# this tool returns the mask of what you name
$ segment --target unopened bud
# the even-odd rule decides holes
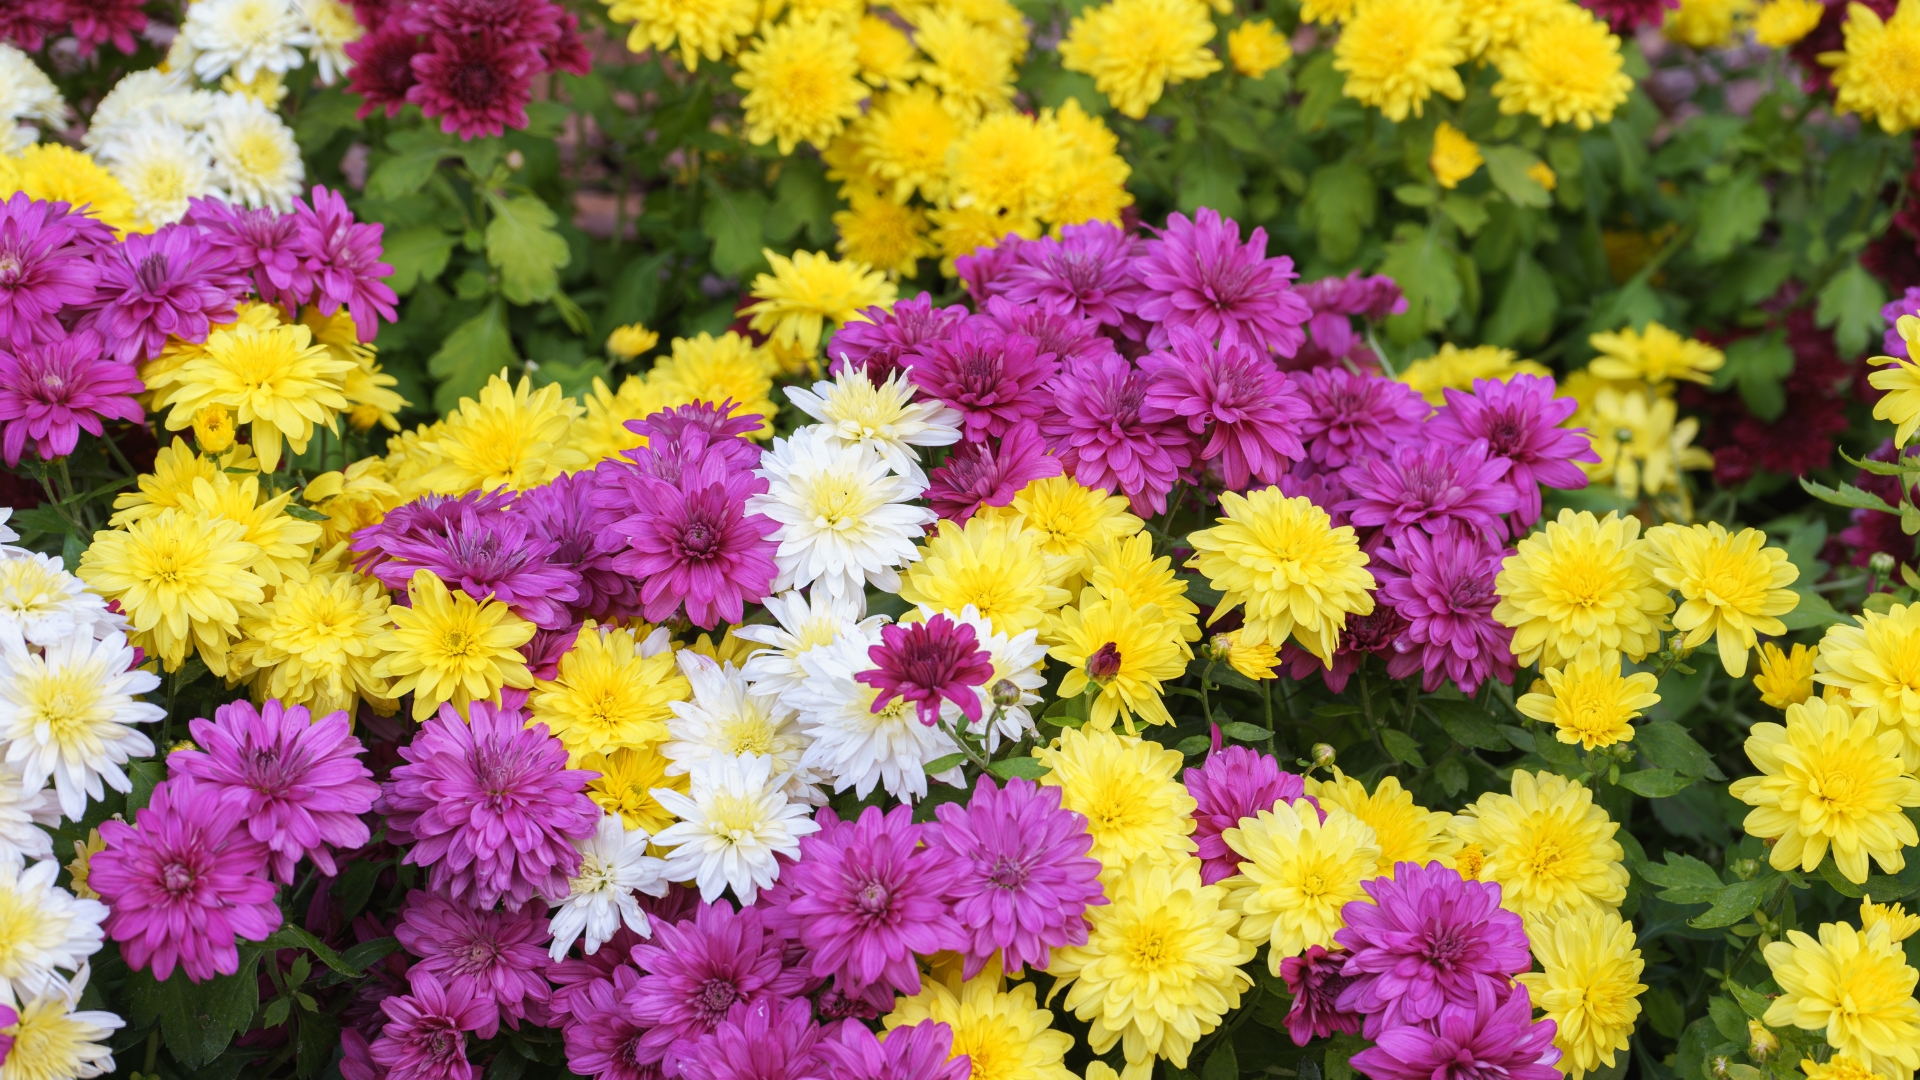
[[[1331,745],[1324,743],[1315,743],[1310,750],[1311,760],[1315,768],[1328,768],[1334,766],[1336,759],[1336,751]]]
[[[1897,559],[1888,552],[1875,552],[1869,559],[1869,568],[1876,576],[1884,578],[1889,577],[1893,574],[1897,566]]]
[[[989,690],[992,703],[998,708],[1010,708],[1020,704],[1022,693],[1020,688],[1010,680],[1001,679],[994,682]]]
[[[506,156],[506,163],[511,170],[517,171],[524,167],[525,163],[525,159],[523,153],[519,150],[510,150]]]
[[[1754,858],[1741,858],[1730,861],[1727,865],[1728,870],[1738,879],[1744,881],[1751,880],[1758,872],[1760,863]]]
[[[169,753],[185,750],[197,750],[198,748],[194,743],[189,740],[178,740],[169,749]]]
[[[1749,1019],[1748,1030],[1750,1040],[1749,1055],[1756,1060],[1763,1061],[1780,1047],[1780,1041],[1760,1020]]]
[[[1229,634],[1216,634],[1207,643],[1205,647],[1205,655],[1208,660],[1216,662],[1226,662],[1231,654],[1233,642]]]
[[[1086,663],[1086,671],[1089,678],[1102,685],[1115,677],[1121,669],[1122,655],[1114,642],[1109,642],[1104,644],[1089,657]]]
[[[1725,1055],[1719,1055],[1711,1058],[1709,1062],[1709,1074],[1717,1080],[1730,1080],[1730,1070],[1732,1063],[1729,1057]]]

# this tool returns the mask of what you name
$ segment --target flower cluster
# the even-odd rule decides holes
[[[550,0],[509,3],[438,0],[401,4],[356,0],[354,6],[366,31],[344,44],[350,91],[362,98],[358,114],[363,118],[383,110],[391,118],[406,104],[417,105],[428,119],[438,119],[441,129],[464,140],[501,134],[506,128],[525,128],[535,80],[551,72],[589,73],[590,59],[578,36],[578,17]]]

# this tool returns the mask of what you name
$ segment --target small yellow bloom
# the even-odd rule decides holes
[[[1027,530],[1039,534],[1044,552],[1060,558],[1060,579],[1054,583],[1076,590],[1078,580],[1091,570],[1095,558],[1112,541],[1139,534],[1145,523],[1130,512],[1128,499],[1097,488],[1089,489],[1067,475],[1030,481],[1007,507],[985,507],[980,513],[991,518],[1022,517]]]
[[[518,648],[531,640],[536,628],[495,600],[476,603],[462,591],[450,591],[433,572],[423,569],[415,572],[408,586],[409,605],[392,604],[388,613],[394,627],[373,641],[383,653],[373,669],[374,676],[393,679],[392,696],[414,693],[413,719],[424,722],[444,703],[451,703],[464,717],[472,699],[495,699],[504,685],[529,690],[535,683]]]
[[[83,899],[99,899],[99,894],[90,888],[89,882],[91,857],[106,849],[105,841],[101,838],[98,828],[90,828],[85,841],[74,841],[73,846],[75,858],[65,865],[70,875],[70,891],[77,897]]]
[[[1606,24],[1575,3],[1549,4],[1520,32],[1512,48],[1503,51],[1494,61],[1501,77],[1492,89],[1504,114],[1530,113],[1546,126],[1570,122],[1583,131],[1612,119],[1615,109],[1626,102],[1634,81],[1625,73],[1620,39],[1610,32]]]
[[[689,774],[668,775],[666,770],[670,763],[654,746],[635,749],[618,749],[607,755],[585,754],[579,760],[578,767],[598,774],[597,778],[588,782],[586,795],[607,812],[620,815],[627,830],[642,829],[653,835],[672,825],[676,819],[652,794],[653,789],[660,788],[685,794],[690,786]]]
[[[1894,942],[1904,941],[1920,930],[1920,914],[1908,914],[1901,904],[1877,904],[1868,896],[1863,899],[1860,911],[1862,929],[1870,931],[1877,925],[1886,924]]]
[[[1712,373],[1725,366],[1725,356],[1721,351],[1695,339],[1685,338],[1656,322],[1650,322],[1642,332],[1629,327],[1616,332],[1592,334],[1589,342],[1599,353],[1588,367],[1594,376],[1610,380],[1643,380],[1651,386],[1659,387],[1671,380],[1682,380],[1708,386],[1712,381]]]
[[[1630,721],[1659,701],[1656,676],[1646,672],[1623,675],[1619,653],[1590,651],[1562,668],[1546,667],[1543,681],[1517,700],[1517,709],[1526,716],[1555,726],[1557,741],[1590,749],[1633,740],[1634,730]]]
[[[1461,10],[1457,0],[1359,0],[1334,46],[1334,68],[1346,74],[1342,94],[1379,110],[1395,123],[1423,114],[1425,102],[1435,93],[1460,101],[1465,91],[1456,66],[1466,60]]]
[[[314,340],[310,329],[302,325],[284,325],[261,331],[244,322],[209,334],[203,356],[189,361],[181,368],[166,425],[170,431],[188,428],[200,412],[212,404],[234,409],[238,423],[251,424],[251,444],[267,473],[278,469],[283,437],[295,453],[304,453],[316,425],[334,428],[333,416],[350,405],[343,393],[345,374],[354,367],[351,362],[334,359],[325,345]]]
[[[1820,54],[1820,63],[1834,67],[1835,111],[1859,113],[1863,120],[1876,120],[1887,134],[1895,134],[1920,126],[1920,89],[1912,75],[1920,61],[1920,0],[1901,0],[1891,18],[1884,20],[1865,4],[1851,3],[1843,26],[1844,50]]]
[[[1753,0],[1681,0],[1679,8],[1668,13],[1662,25],[1662,34],[1670,40],[1703,49],[1722,47],[1731,43],[1737,30],[1753,11]]]
[[[1003,110],[1012,104],[1016,60],[1015,43],[991,28],[977,24],[963,13],[941,6],[916,21],[914,41],[929,59],[920,70],[921,83],[940,92],[939,103],[954,118],[970,124],[984,114]]]
[[[1769,48],[1786,49],[1799,42],[1817,26],[1825,11],[1825,6],[1818,0],[1767,0],[1755,14],[1753,28],[1756,42]]]
[[[920,259],[934,256],[937,252],[927,237],[929,225],[924,209],[899,202],[865,187],[857,187],[847,193],[850,209],[835,212],[831,217],[839,235],[835,249],[851,261],[870,265],[887,275],[913,277]]]
[[[201,512],[170,507],[116,529],[97,532],[81,558],[78,576],[106,600],[118,601],[131,626],[130,642],[159,657],[166,671],[179,671],[191,645],[213,674],[226,676],[230,641],[239,634],[239,619],[254,612],[264,596],[262,579],[249,569],[259,560],[260,548],[245,539],[246,527],[237,521],[205,517]]]
[[[757,302],[746,309],[751,328],[812,356],[816,353],[826,323],[844,324],[866,307],[890,308],[898,294],[895,285],[865,263],[836,260],[822,253],[799,251],[790,259],[768,250],[765,254],[773,273],[756,275],[751,291]]]
[[[1217,31],[1207,10],[1192,0],[1111,0],[1077,14],[1059,48],[1063,68],[1093,76],[1096,86],[1123,115],[1139,120],[1161,96],[1167,85],[1202,78],[1220,69],[1219,58],[1206,47]]]
[[[1144,860],[1170,864],[1186,860],[1198,847],[1190,837],[1196,826],[1192,815],[1198,803],[1177,779],[1185,759],[1178,751],[1113,731],[1067,728],[1051,746],[1034,749],[1033,756],[1050,769],[1039,784],[1061,789],[1061,806],[1085,817],[1093,842],[1089,855],[1100,862],[1107,878],[1117,874],[1132,862]]]
[[[1259,680],[1273,679],[1277,677],[1275,669],[1279,663],[1279,647],[1272,643],[1266,643],[1256,646],[1247,646],[1240,642],[1240,634],[1236,631],[1215,635],[1214,642],[1216,649],[1224,650],[1227,663],[1238,673],[1250,679]]]
[[[1552,773],[1520,770],[1513,773],[1510,795],[1488,792],[1454,818],[1455,833],[1464,844],[1477,845],[1486,855],[1479,879],[1502,885],[1502,906],[1526,917],[1616,909],[1624,898],[1630,875],[1623,864],[1624,848],[1613,838],[1619,827],[1593,799],[1590,789]]]
[[[1592,449],[1601,457],[1598,463],[1583,463],[1582,467],[1595,482],[1612,482],[1622,497],[1629,499],[1681,491],[1681,470],[1712,468],[1712,454],[1691,444],[1700,426],[1695,417],[1678,418],[1675,401],[1644,388],[1618,389],[1610,384],[1596,391],[1592,408],[1582,419],[1589,431]]]
[[[1360,781],[1335,768],[1329,780],[1306,779],[1306,793],[1318,799],[1322,808],[1338,808],[1347,812],[1371,828],[1380,849],[1380,875],[1393,878],[1397,865],[1406,862],[1422,866],[1436,860],[1448,864],[1460,842],[1451,835],[1453,815],[1443,811],[1432,811],[1417,804],[1395,776],[1382,777],[1370,794]]]
[[[915,47],[906,34],[886,19],[870,14],[861,15],[854,32],[857,59],[862,79],[873,86],[906,85],[918,72]]]
[[[663,51],[678,44],[680,60],[690,70],[697,70],[701,58],[714,62],[734,53],[742,39],[751,36],[761,17],[761,0],[602,0],[609,5],[608,17],[615,23],[634,23],[627,39],[627,49],[636,53],[654,49]]]
[[[606,343],[606,351],[617,360],[626,361],[640,356],[653,349],[659,341],[659,334],[639,323],[621,325],[610,333]]]
[[[1474,174],[1483,164],[1485,160],[1477,144],[1452,124],[1442,121],[1435,130],[1432,151],[1428,160],[1429,166],[1439,184],[1444,188],[1451,189]]]
[[[867,85],[861,81],[856,45],[839,20],[831,18],[793,19],[763,26],[754,46],[740,55],[734,83],[746,92],[742,100],[748,139],[754,146],[774,142],[783,156],[792,154],[798,144],[805,141],[820,149],[827,147],[849,121],[860,116],[860,104],[868,95]]]
[[[1270,71],[1285,64],[1294,55],[1290,42],[1275,27],[1269,18],[1245,21],[1228,33],[1228,55],[1236,71],[1249,78],[1261,79]]]
[[[1789,930],[1785,940],[1767,944],[1763,954],[1781,990],[1762,1019],[1773,1028],[1793,1027],[1823,1033],[1827,1044],[1877,1073],[1906,1080],[1920,1067],[1920,1003],[1912,995],[1920,973],[1907,963],[1903,950],[1884,925],[1861,931],[1843,923],[1820,924],[1818,940],[1798,930]]]
[[[1819,654],[1817,647],[1811,648],[1803,644],[1794,644],[1790,655],[1771,642],[1760,645],[1759,671],[1753,681],[1765,704],[1783,710],[1790,705],[1802,703],[1812,696],[1816,661]]]
[[[1787,632],[1778,616],[1792,612],[1800,596],[1788,587],[1800,574],[1783,549],[1766,546],[1766,534],[1751,528],[1731,535],[1718,523],[1687,526],[1668,523],[1648,530],[1647,561],[1655,580],[1679,593],[1680,605],[1671,617],[1674,627],[1685,634],[1683,648],[1697,648],[1713,638],[1728,676],[1744,678],[1748,656],[1762,632],[1774,637]]]
[[[1334,947],[1333,934],[1346,926],[1341,911],[1348,902],[1367,900],[1361,883],[1379,875],[1381,849],[1371,827],[1338,806],[1327,808],[1324,822],[1312,806],[1281,802],[1224,831],[1222,838],[1239,858],[1239,873],[1219,883],[1229,891],[1225,905],[1243,916],[1236,933],[1251,946],[1269,945],[1269,970],[1278,977],[1283,959],[1300,955],[1310,946]]]
[[[223,406],[216,404],[207,406],[193,416],[192,428],[197,444],[204,454],[221,454],[233,444],[235,437],[235,428],[232,414]]]
[[[1445,389],[1473,392],[1475,381],[1484,380],[1506,382],[1521,374],[1550,378],[1553,373],[1549,368],[1530,359],[1520,359],[1513,350],[1495,346],[1483,345],[1462,349],[1451,343],[1444,343],[1434,355],[1413,361],[1402,370],[1397,379],[1416,390],[1431,404],[1438,407],[1446,404]]]
[[[1904,359],[1887,356],[1876,356],[1869,359],[1871,365],[1892,365],[1869,375],[1869,382],[1875,388],[1886,392],[1875,405],[1872,418],[1896,423],[1895,445],[1904,448],[1920,426],[1920,364],[1911,359]],[[1913,344],[1920,339],[1920,319],[1912,315],[1903,315],[1896,322],[1897,331],[1909,345],[1909,355],[1914,357]]]

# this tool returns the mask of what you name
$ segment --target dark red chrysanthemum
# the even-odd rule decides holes
[[[137,35],[146,29],[149,20],[143,8],[146,0],[87,0],[83,3],[67,4],[72,32],[78,42],[81,55],[90,56],[103,44],[110,42],[123,54],[132,55],[138,48]]]
[[[344,51],[353,64],[349,77],[349,90],[363,98],[356,116],[363,120],[383,109],[390,118],[397,115],[417,81],[412,64],[413,57],[421,51],[418,37],[394,22],[383,26],[346,45]]]
[[[487,34],[468,36],[439,36],[430,41],[430,50],[415,54],[410,61],[416,83],[406,91],[406,100],[419,105],[427,118],[440,118],[442,131],[466,139],[501,135],[506,127],[523,128],[528,124],[525,107],[531,96],[531,77],[540,66],[539,54],[527,43]]]
[[[971,722],[982,719],[981,698],[976,689],[992,677],[993,668],[972,627],[938,613],[926,622],[883,627],[883,643],[869,647],[869,658],[879,667],[856,675],[857,680],[881,689],[871,708],[878,714],[896,697],[916,704],[920,721],[930,726],[938,722],[941,700],[951,701]]]

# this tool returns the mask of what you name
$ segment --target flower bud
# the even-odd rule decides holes
[[[525,159],[523,154],[519,149],[510,150],[506,156],[506,164],[510,170],[517,171],[524,167],[525,163]]]
[[[1870,556],[1868,567],[1878,577],[1884,578],[1891,577],[1897,566],[1897,559],[1888,552],[1876,552]]]
[[[1758,1019],[1750,1019],[1748,1024],[1749,1042],[1749,1056],[1758,1061],[1763,1061],[1780,1047],[1780,1040]]]
[[[1315,743],[1310,750],[1311,760],[1314,768],[1328,768],[1334,766],[1336,759],[1336,752],[1331,745],[1324,743]]]
[[[1122,655],[1114,642],[1106,642],[1087,659],[1085,669],[1089,678],[1103,686],[1120,672],[1122,663]]]
[[[1751,880],[1758,872],[1760,863],[1754,858],[1742,858],[1730,861],[1727,865],[1728,870],[1738,879],[1744,881]]]
[[[1227,662],[1230,657],[1233,643],[1230,634],[1215,634],[1207,643],[1205,647],[1205,658],[1214,662]]]
[[[1730,1076],[1731,1059],[1725,1055],[1718,1055],[1711,1058],[1709,1062],[1709,1074],[1717,1080],[1729,1080]]]
[[[990,699],[997,708],[1011,708],[1020,704],[1022,693],[1019,687],[1011,681],[1006,679],[999,679],[992,684],[990,690]]]

